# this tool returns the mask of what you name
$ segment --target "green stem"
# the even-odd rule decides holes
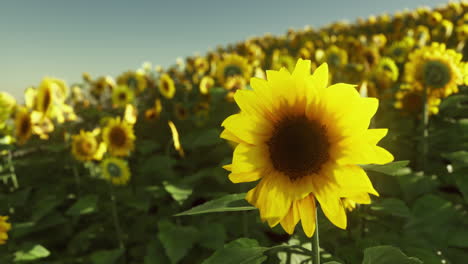
[[[312,238],[312,259],[313,263],[311,264],[320,264],[320,255],[319,248],[320,250],[319,243],[319,228],[318,221],[317,208],[316,211],[316,223],[315,232]]]
[[[428,94],[428,90],[426,85],[423,90],[423,107],[422,112],[423,116],[421,129],[422,135],[422,139],[421,143],[422,147],[421,160],[422,171],[424,172],[427,168],[428,143],[428,137],[429,133],[428,129],[429,119],[429,111]]]
[[[77,187],[77,197],[79,197],[81,191],[80,186],[80,179],[78,171],[75,164],[71,166],[73,167],[72,168],[74,177]]]
[[[17,179],[15,169],[12,158],[12,154],[10,150],[8,152],[8,162],[10,169],[11,176],[10,177],[13,183],[13,186],[15,190],[19,188],[18,180]]]
[[[114,226],[116,231],[117,238],[119,243],[119,248],[124,250],[125,246],[123,242],[122,233],[121,229],[117,212],[116,203],[116,199],[114,194],[114,190],[112,185],[113,184],[109,182],[109,188],[111,203],[112,214]]]

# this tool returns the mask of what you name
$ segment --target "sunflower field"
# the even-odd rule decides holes
[[[216,49],[202,56],[189,57],[166,69],[146,63],[139,69],[128,71],[116,76],[93,76],[84,72],[81,83],[69,84],[59,78],[46,77],[24,91],[24,102],[19,102],[3,91],[0,96],[0,263],[92,264],[215,263],[355,264],[468,264],[468,28],[468,2],[454,2],[435,9],[424,8],[388,15],[374,16],[351,23],[334,23],[319,29],[290,30],[282,36],[265,35]]]

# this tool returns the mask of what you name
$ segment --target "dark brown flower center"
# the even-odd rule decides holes
[[[31,128],[31,119],[28,115],[23,118],[20,125],[20,133],[21,135],[25,135],[28,134]]]
[[[112,145],[119,147],[124,147],[127,141],[127,136],[125,131],[120,127],[117,126],[112,128],[109,137],[110,135],[110,141]]]
[[[118,96],[118,97],[121,101],[125,101],[127,97],[127,94],[124,92],[120,92]]]
[[[168,90],[169,92],[169,85],[168,81],[164,81],[162,82],[163,90],[167,92]]]
[[[267,144],[269,148],[270,159],[275,169],[285,174],[293,181],[314,173],[318,173],[323,165],[328,161],[330,144],[328,140],[325,126],[314,120],[310,120],[304,116],[296,116],[292,117],[287,117],[275,125],[274,131],[272,137],[268,140]]]
[[[47,90],[44,95],[42,109],[45,113],[48,110],[49,106],[51,103],[51,95],[49,90]]]
[[[78,143],[77,152],[80,154],[85,156],[92,155],[94,152],[94,145],[90,141],[86,139],[83,139]]]

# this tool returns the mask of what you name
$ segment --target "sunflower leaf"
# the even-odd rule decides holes
[[[237,206],[232,206],[233,202],[241,201],[245,199],[245,193],[238,194],[233,194],[227,195],[217,199],[210,201],[198,206],[192,208],[184,212],[174,215],[176,216],[201,214],[218,212],[235,211],[240,211],[255,210],[256,208],[252,206],[247,205]]]
[[[409,164],[409,160],[405,160],[403,161],[397,161],[382,165],[376,165],[372,164],[368,165],[361,165],[362,168],[367,171],[371,171],[378,172],[389,175],[395,175],[401,169],[405,167]]]
[[[257,241],[252,239],[244,238],[240,238],[229,243],[224,246],[224,248],[218,250],[201,264],[211,264],[218,263],[235,264],[239,263],[246,264],[258,264],[262,263],[267,258],[263,253],[270,248],[264,247],[260,247]]]
[[[98,198],[96,195],[88,195],[80,199],[67,210],[66,213],[68,215],[72,215],[72,216],[88,214],[95,212],[97,208],[97,204]]]
[[[401,250],[395,247],[391,246],[377,246],[375,247],[367,248],[364,252],[364,259],[362,264],[393,264],[397,263],[402,264],[423,264],[420,260],[416,258],[406,256]]]
[[[46,248],[41,245],[37,244],[25,250],[21,250],[14,253],[15,257],[14,260],[15,262],[22,261],[28,261],[35,260],[47,257],[51,254],[50,253]]]

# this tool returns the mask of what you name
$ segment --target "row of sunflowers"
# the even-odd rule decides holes
[[[468,3],[452,2],[436,9],[423,8],[361,19],[352,24],[339,22],[317,29],[290,30],[280,37],[268,34],[187,58],[166,69],[145,62],[137,71],[127,71],[116,77],[83,75],[83,82],[69,85],[61,79],[45,77],[37,86],[26,88],[22,104],[5,92],[0,93],[0,247],[0,263],[256,263],[430,263],[464,263],[468,257],[468,111]],[[300,220],[302,229],[296,227]]]

